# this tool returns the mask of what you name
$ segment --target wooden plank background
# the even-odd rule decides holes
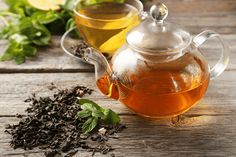
[[[215,80],[211,82],[207,93],[203,100],[189,111],[180,117],[180,121],[174,124],[168,119],[149,120],[138,117],[121,104],[105,97],[97,90],[89,97],[103,106],[111,108],[120,114],[122,122],[129,127],[121,133],[119,140],[111,140],[112,145],[116,148],[114,152],[116,156],[132,157],[181,156],[236,156],[236,78],[236,43],[236,0],[164,0],[163,2],[168,6],[170,14],[168,20],[181,24],[188,29],[191,33],[195,35],[206,29],[211,29],[223,34],[224,39],[229,43],[231,51],[230,63],[225,73]],[[39,96],[47,96],[53,93],[46,88],[53,82],[61,88],[68,88],[76,84],[85,85],[90,87],[96,89],[94,80],[93,67],[82,63],[64,54],[60,47],[60,36],[54,36],[52,42],[51,46],[40,49],[36,58],[29,59],[25,64],[20,65],[16,65],[12,62],[0,62],[0,157],[39,157],[43,156],[43,151],[36,149],[29,151],[25,151],[20,149],[14,150],[9,146],[10,136],[4,132],[5,125],[11,123],[17,123],[16,113],[24,114],[27,105],[22,101],[35,92]],[[211,40],[204,46],[205,54],[211,64],[215,62],[219,56],[218,44],[216,40]],[[82,150],[76,156],[81,157],[90,156],[92,153],[87,153]],[[147,1],[146,8],[147,10],[151,4],[161,2],[158,0]],[[3,53],[6,42],[0,41],[0,54]],[[2,0],[0,0],[0,8],[4,9],[5,7]],[[99,153],[94,156],[102,156]]]

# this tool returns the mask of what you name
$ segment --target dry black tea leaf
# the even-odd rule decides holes
[[[49,88],[55,92],[52,97],[39,97],[38,99],[34,93],[31,97],[25,100],[26,104],[27,102],[31,106],[26,109],[26,115],[16,115],[20,120],[18,124],[10,125],[6,125],[6,132],[12,135],[11,145],[14,149],[18,148],[22,148],[26,150],[35,148],[36,147],[46,150],[45,155],[46,157],[65,156],[72,156],[78,152],[78,148],[82,148],[93,154],[96,152],[101,152],[99,153],[105,154],[114,149],[105,142],[115,133],[122,131],[124,126],[120,124],[114,125],[107,125],[99,124],[97,129],[86,135],[83,132],[82,128],[86,120],[82,118],[75,118],[77,113],[82,110],[77,97],[82,97],[85,95],[92,94],[93,90],[83,86],[77,86],[71,89],[61,89],[53,90],[57,87],[52,83],[53,88]],[[92,141],[98,147],[93,147],[89,145]],[[101,127],[104,133],[98,132]]]

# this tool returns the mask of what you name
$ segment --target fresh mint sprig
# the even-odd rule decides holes
[[[28,4],[27,0],[5,0],[5,3],[9,6],[8,10],[0,11],[0,20],[3,21],[4,25],[0,26],[0,39],[8,40],[8,44],[4,54],[0,58],[1,61],[16,60],[14,61],[18,64],[24,63],[27,57],[32,57],[36,55],[38,47],[46,46],[50,44],[51,38],[53,34],[62,33],[66,30],[71,28],[75,26],[71,19],[73,14],[71,10],[65,6],[66,7],[61,7],[60,11],[52,11],[54,10],[45,11],[39,10],[35,8]],[[73,0],[66,0],[71,1]]]
[[[115,125],[119,123],[120,122],[120,118],[119,117],[115,112],[110,109],[105,109],[99,106],[99,105],[92,101],[87,99],[79,99],[79,103],[81,106],[81,108],[82,110],[78,112],[76,116],[77,118],[81,118],[86,120],[82,127],[82,131],[86,134],[94,130],[100,123],[107,124]]]

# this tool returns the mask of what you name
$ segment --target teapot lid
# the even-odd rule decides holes
[[[179,51],[187,47],[191,41],[191,35],[185,30],[176,24],[164,21],[168,15],[168,11],[167,7],[163,4],[159,4],[157,5],[153,5],[150,10],[149,15],[147,18],[129,32],[126,39],[128,44],[135,49],[140,52],[148,54],[166,53],[171,53]]]

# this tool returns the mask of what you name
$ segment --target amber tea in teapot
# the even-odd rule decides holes
[[[192,105],[197,103],[201,99],[205,93],[207,89],[209,81],[208,70],[203,68],[206,64],[204,60],[200,60],[190,53],[188,53],[180,59],[173,62],[168,63],[168,67],[167,69],[165,63],[157,65],[146,65],[146,66],[139,75],[141,77],[135,77],[130,80],[133,88],[131,89],[119,82],[115,82],[111,83],[108,75],[104,76],[97,80],[97,85],[100,90],[104,94],[115,99],[118,99],[123,103],[127,105],[130,109],[141,115],[145,116],[156,117],[175,116],[180,114],[184,112],[189,109]],[[194,76],[186,74],[183,70],[184,66],[190,66],[188,67],[196,70]],[[173,80],[176,80],[182,83],[173,83]]]
[[[76,24],[79,31],[86,41],[92,46],[104,53],[112,54],[120,47],[125,43],[126,34],[129,30],[140,22],[139,11],[137,8],[127,3],[122,3],[110,2],[108,3],[104,3],[93,5],[80,9],[76,9],[75,20]]]

